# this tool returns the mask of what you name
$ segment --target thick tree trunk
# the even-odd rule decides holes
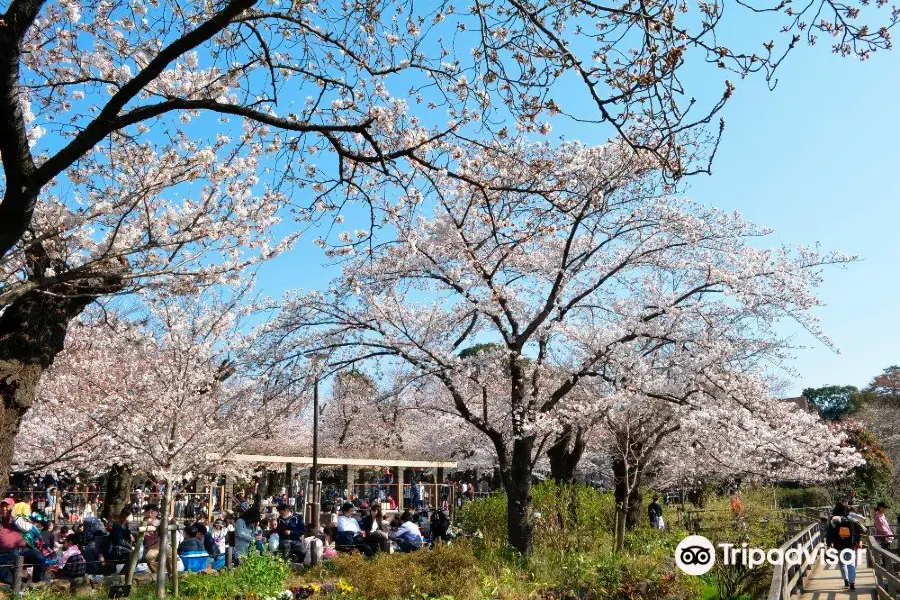
[[[107,474],[106,486],[102,514],[102,518],[111,522],[120,514],[122,510],[129,505],[132,486],[132,473],[129,467],[125,465],[112,465]]]
[[[510,545],[523,555],[530,555],[533,548],[533,533],[534,529],[532,499],[532,455],[534,443],[534,437],[527,437],[514,440],[508,475],[505,480],[508,503],[508,536]]]
[[[550,473],[552,478],[559,483],[574,483],[576,470],[585,449],[586,443],[584,439],[583,430],[579,427],[574,429],[567,427],[546,452],[550,463]]]
[[[53,294],[34,292],[27,293],[8,305],[0,317],[0,395],[2,402],[0,409],[0,489],[7,489],[12,465],[16,436],[23,418],[34,402],[36,388],[44,371],[50,366],[58,353],[63,349],[66,333],[70,322],[74,319],[96,298],[110,291],[112,285],[92,289],[67,286],[52,289]]]
[[[266,497],[271,498],[276,495],[278,488],[279,477],[280,473],[269,471],[267,472],[266,491]]]

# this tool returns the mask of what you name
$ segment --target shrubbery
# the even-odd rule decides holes
[[[819,507],[832,505],[832,495],[830,491],[822,487],[807,487],[798,489],[778,488],[776,492],[779,506],[785,508]]]
[[[257,553],[252,553],[243,559],[240,566],[230,571],[222,571],[214,573],[195,573],[182,575],[179,581],[179,592],[182,597],[208,600],[230,600],[234,598],[245,598],[270,596],[284,590],[290,571],[289,565],[280,558],[269,555],[261,555]]]
[[[381,554],[373,559],[367,559],[359,554],[342,554],[329,563],[320,574],[324,578],[339,578],[345,581],[363,598],[370,600],[383,600],[449,596],[457,600],[470,600],[478,596],[481,578],[474,554],[469,544],[452,544],[438,547],[429,552],[418,552],[407,554]]]
[[[598,491],[586,486],[562,486],[546,481],[535,487],[533,492],[535,516],[534,556],[524,559],[506,548],[506,497],[502,493],[465,505],[456,519],[465,532],[481,532],[483,538],[473,545],[483,577],[482,598],[520,599],[537,597],[547,600],[679,600],[697,597],[697,583],[675,572],[671,558],[675,547],[687,532],[676,527],[662,531],[641,527],[626,534],[626,553],[613,554],[614,501],[611,494]]]

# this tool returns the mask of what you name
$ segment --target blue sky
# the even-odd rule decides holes
[[[816,311],[839,354],[802,335],[796,339],[812,347],[798,354],[793,366],[799,374],[792,388],[798,394],[804,387],[831,384],[866,385],[882,368],[900,362],[900,322],[897,318],[898,268],[900,261],[900,215],[897,142],[900,137],[900,56],[895,52],[879,54],[864,64],[830,55],[825,48],[804,48],[784,66],[777,89],[770,93],[758,82],[739,82],[738,93],[726,111],[727,131],[711,177],[693,179],[691,197],[724,208],[736,208],[753,220],[775,228],[777,238],[784,243],[821,243],[823,247],[860,255],[861,261],[846,268],[827,270],[820,296],[827,305]]]
[[[831,384],[865,385],[883,368],[900,361],[900,321],[896,317],[900,239],[894,232],[900,224],[897,176],[900,166],[895,145],[900,138],[900,56],[897,51],[877,54],[865,63],[833,56],[825,45],[814,48],[802,46],[780,67],[778,88],[770,92],[761,78],[736,81],[737,91],[725,110],[726,130],[711,176],[693,177],[687,194],[698,200],[725,209],[737,209],[756,223],[776,228],[771,243],[820,245],[824,248],[860,255],[861,261],[846,268],[827,270],[820,296],[827,305],[816,311],[828,336],[834,341],[835,351],[798,330],[795,342],[809,347],[799,351],[792,365],[798,376],[791,379],[791,392],[798,394],[804,387]],[[308,236],[290,253],[263,267],[260,280],[262,291],[275,297],[288,288],[323,288],[336,271],[322,267],[324,258]],[[721,80],[717,79],[704,92],[720,94]]]

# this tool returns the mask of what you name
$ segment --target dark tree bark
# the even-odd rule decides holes
[[[550,473],[552,478],[560,484],[574,483],[577,467],[585,449],[586,444],[582,427],[567,427],[546,452],[550,462]]]
[[[534,529],[532,503],[532,453],[534,445],[534,437],[517,438],[513,443],[512,454],[505,482],[508,506],[508,533],[510,545],[523,555],[530,555],[533,548],[533,533]]]
[[[642,514],[641,510],[642,496],[640,485],[642,476],[639,466],[635,465],[626,466],[625,461],[616,457],[612,462],[615,485],[614,494],[616,505],[621,506],[625,514],[625,530],[632,530],[639,522]]]
[[[37,386],[43,373],[53,362],[58,353],[63,349],[67,330],[71,321],[79,316],[88,305],[99,297],[122,289],[122,277],[115,271],[110,271],[92,278],[28,292],[13,301],[0,316],[0,397],[2,401],[0,408],[0,489],[7,489],[12,465],[15,441],[22,419],[33,403]],[[32,261],[31,270],[37,274],[52,266],[45,263],[46,256],[39,256],[39,247],[28,259]],[[39,284],[41,276],[34,276]]]
[[[106,484],[103,507],[101,517],[109,522],[115,519],[121,512],[125,508],[130,504],[130,498],[133,478],[131,470],[127,465],[112,465],[107,473]]]
[[[266,485],[265,489],[266,497],[270,498],[277,494],[276,493],[278,485],[278,480],[279,474],[271,471],[267,471]]]

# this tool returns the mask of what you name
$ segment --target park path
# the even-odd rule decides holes
[[[875,597],[875,580],[873,568],[866,566],[866,550],[861,550],[857,554],[856,590],[852,592],[843,587],[843,579],[838,566],[817,565],[807,578],[804,586],[805,592],[799,596],[799,600],[869,600]]]

